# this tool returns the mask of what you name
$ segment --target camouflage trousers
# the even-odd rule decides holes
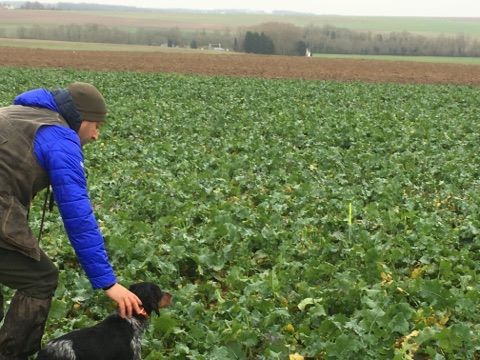
[[[3,307],[3,295],[0,295],[0,322],[3,316],[3,324],[0,329],[0,360],[25,360],[31,355],[35,354],[40,348],[43,334],[50,307],[51,300],[58,282],[58,270],[42,251],[40,262],[13,251],[0,248],[0,284],[16,290],[15,294],[12,299],[8,309],[4,314]]]

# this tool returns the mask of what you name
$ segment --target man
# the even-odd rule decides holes
[[[27,216],[30,203],[37,192],[51,185],[70,242],[94,289],[104,289],[106,294],[117,303],[122,317],[141,312],[141,302],[139,298],[117,282],[104,247],[104,241],[94,216],[88,193],[83,167],[82,145],[98,139],[101,126],[106,116],[106,106],[103,96],[93,85],[76,82],[63,89],[55,90],[37,89],[26,92],[16,97],[12,106],[0,108],[0,283],[16,290],[7,313],[3,314],[3,299],[0,293],[0,321],[4,316],[4,322],[0,330],[0,360],[24,360],[39,350],[51,302],[58,280],[58,270],[41,249],[28,224]]]

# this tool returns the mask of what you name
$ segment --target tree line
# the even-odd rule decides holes
[[[304,55],[307,47],[312,53],[335,54],[358,54],[381,55],[431,56],[480,57],[480,40],[469,37],[463,34],[428,36],[406,32],[392,32],[380,33],[361,31],[355,31],[330,25],[320,26],[311,25],[303,28],[290,24],[278,23],[266,23],[253,28],[243,30],[247,33],[252,31],[263,34],[272,40],[274,48],[273,54],[288,55]]]
[[[480,41],[462,34],[451,36],[444,35],[428,36],[406,32],[390,32],[384,33],[356,31],[329,25],[300,27],[284,23],[266,23],[254,27],[209,31],[205,30],[191,31],[184,31],[178,28],[163,29],[159,28],[147,28],[125,29],[96,24],[80,25],[76,24],[52,26],[40,25],[18,27],[14,33],[0,27],[0,37],[12,37],[24,39],[34,39],[125,44],[163,45],[198,48],[207,47],[209,43],[221,44],[223,48],[252,53],[284,55],[304,55],[307,48],[313,53],[336,54],[407,55],[480,57]]]
[[[230,29],[211,31],[202,30],[191,32],[187,32],[177,28],[171,28],[167,29],[159,28],[146,28],[140,27],[127,29],[109,25],[93,24],[80,24],[58,25],[57,26],[47,25],[18,26],[13,32],[11,28],[2,28],[0,23],[0,37],[5,37],[23,39],[50,40],[80,42],[150,45],[154,46],[165,45],[183,47],[196,47],[194,48],[206,47],[212,43],[220,43],[223,48],[234,49],[237,51],[243,51],[239,39],[237,39]]]

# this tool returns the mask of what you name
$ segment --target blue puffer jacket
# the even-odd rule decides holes
[[[116,278],[108,259],[104,244],[104,240],[95,218],[89,197],[83,165],[83,154],[79,138],[76,132],[69,128],[54,125],[52,126],[42,126],[37,132],[34,143],[34,152],[40,165],[48,173],[56,202],[60,211],[68,237],[75,251],[81,265],[95,289],[108,287],[116,282]],[[45,108],[58,112],[59,108],[52,93],[44,89],[35,89],[19,95],[14,101],[14,105],[20,105]]]

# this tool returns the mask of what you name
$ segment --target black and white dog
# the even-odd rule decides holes
[[[132,285],[129,289],[139,297],[142,302],[146,315],[136,315],[131,318],[121,318],[119,314],[112,314],[103,321],[92,327],[76,330],[51,341],[38,354],[37,360],[141,360],[141,336],[149,324],[148,318],[152,312],[159,313],[159,309],[170,305],[172,296],[168,293],[164,293],[157,285],[147,282]]]

